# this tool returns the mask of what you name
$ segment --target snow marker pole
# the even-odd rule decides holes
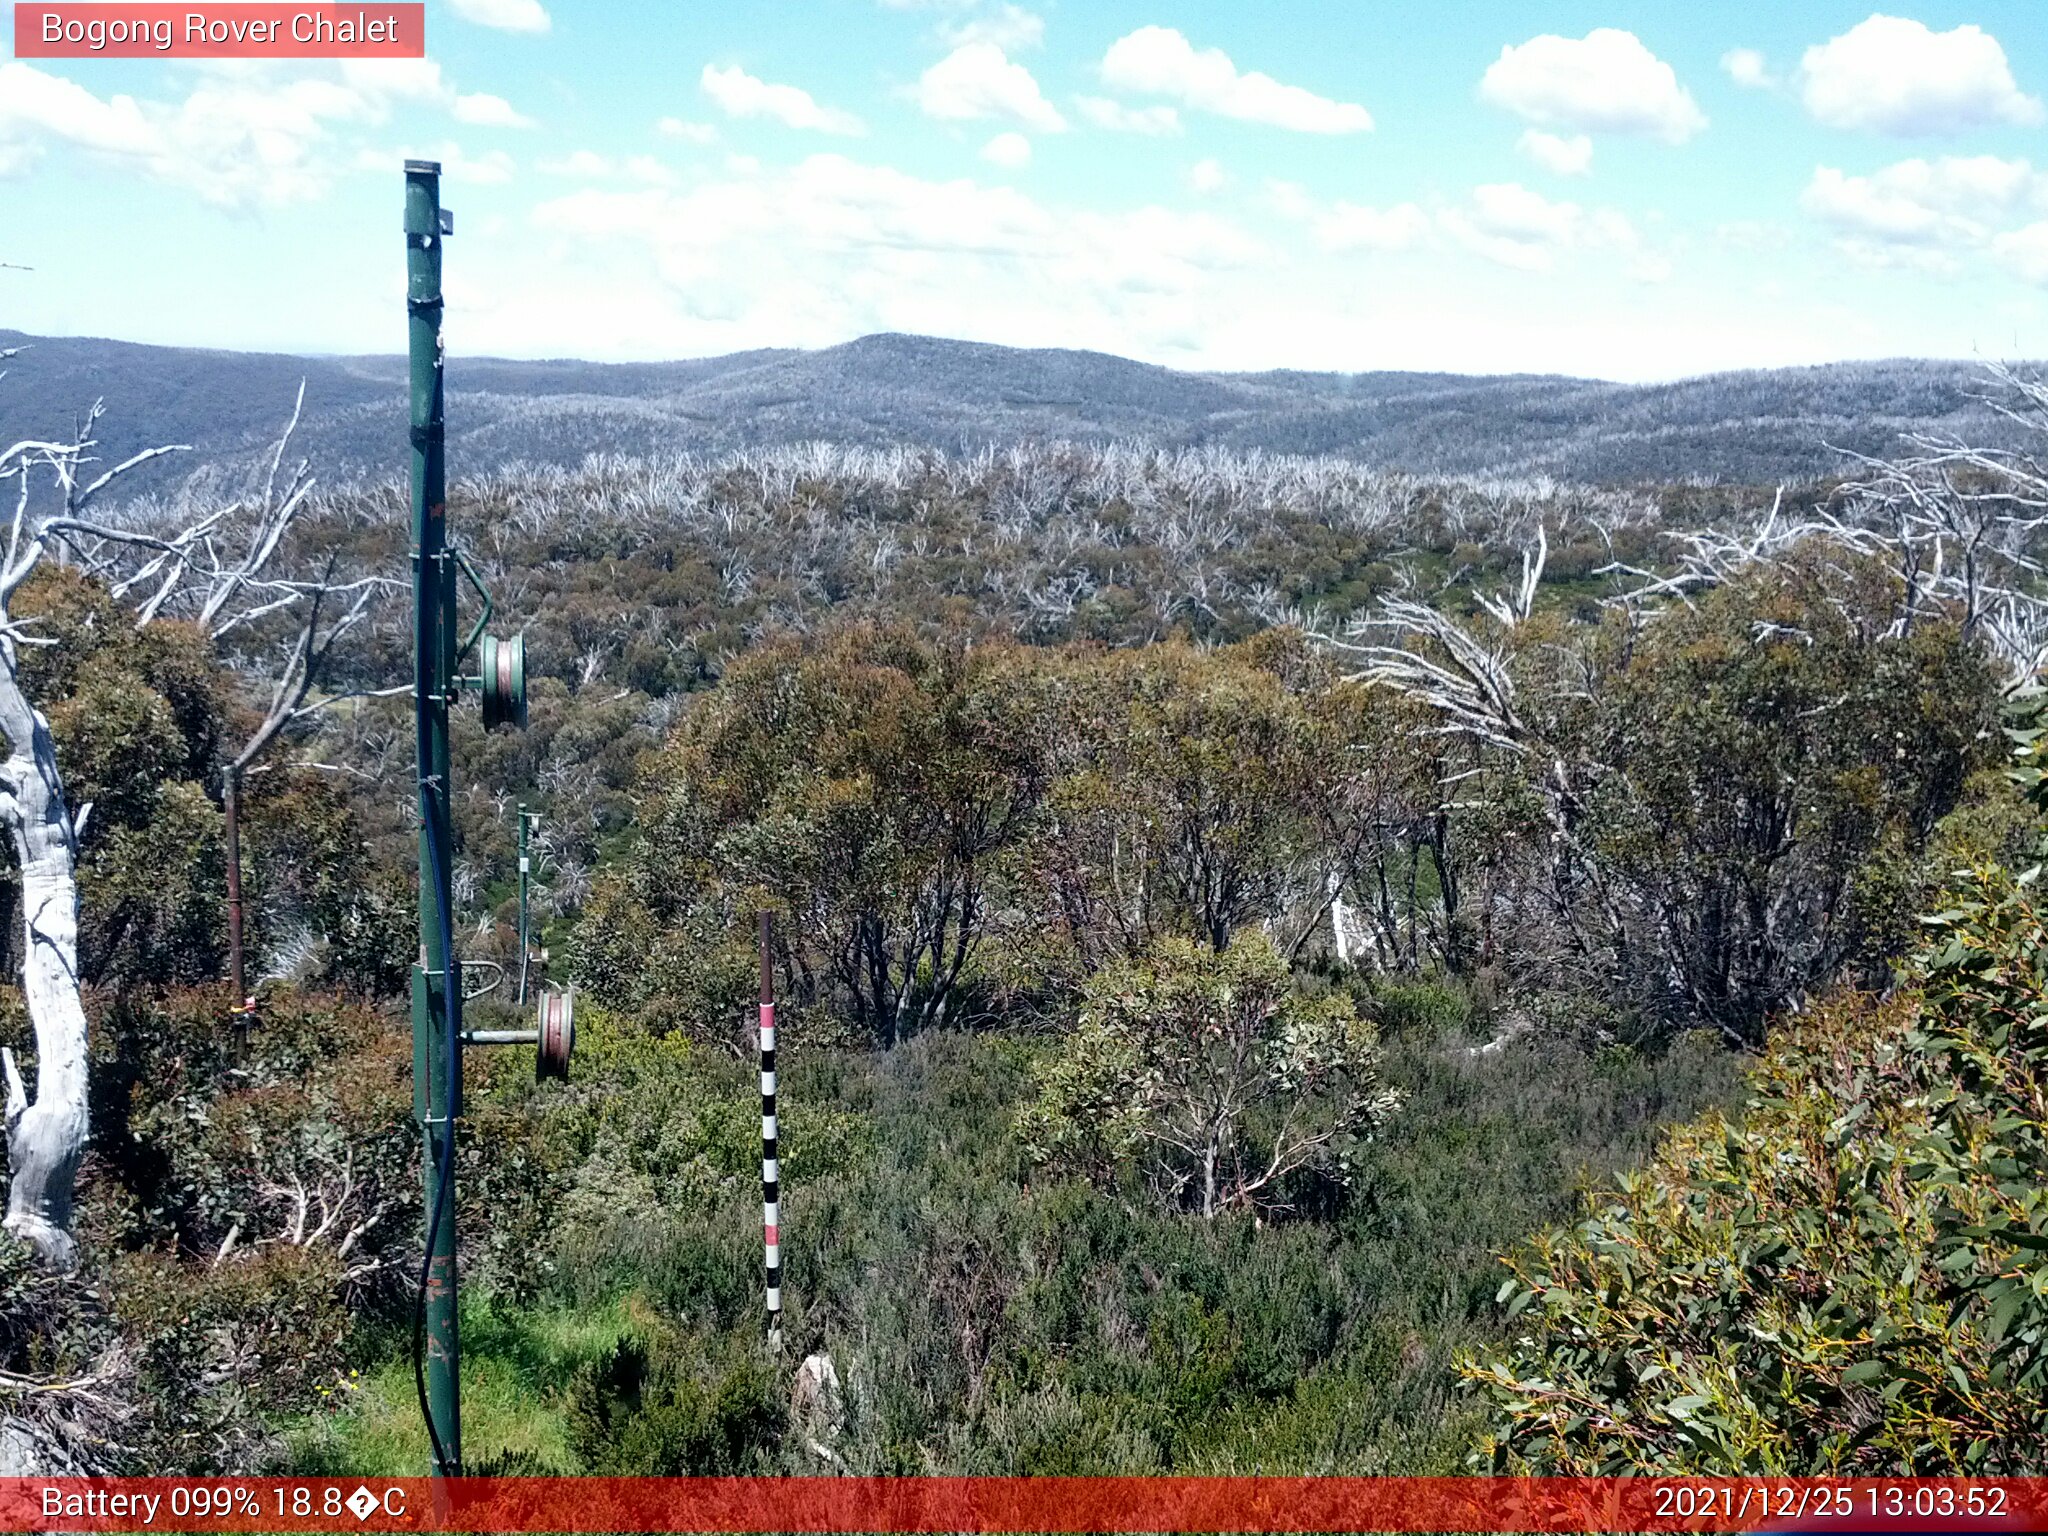
[[[759,1035],[763,1152],[762,1162],[766,1316],[768,1344],[772,1352],[781,1350],[781,1269],[776,1060],[776,1033],[771,950],[771,915],[764,910],[760,915],[760,982]]]

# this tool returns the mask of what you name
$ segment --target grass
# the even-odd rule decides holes
[[[785,1359],[774,1380],[758,1386],[763,1412],[779,1417],[796,1359],[820,1347],[833,1355],[849,1394],[840,1450],[856,1472],[1457,1472],[1473,1440],[1476,1407],[1454,1384],[1455,1357],[1500,1339],[1498,1254],[1573,1213],[1584,1185],[1643,1158],[1662,1125],[1734,1097],[1738,1062],[1716,1044],[1688,1039],[1661,1051],[1589,1053],[1567,1039],[1530,1040],[1488,1059],[1467,1054],[1477,1025],[1462,997],[1418,986],[1389,1001],[1386,1072],[1409,1099],[1362,1160],[1351,1202],[1328,1220],[1202,1223],[1099,1190],[1033,1178],[1008,1127],[1047,1040],[944,1034],[914,1039],[888,1052],[799,1051],[785,1070]],[[734,1362],[754,1358],[760,1332],[757,1143],[723,1135],[729,1110],[752,1136],[752,1074],[715,1052],[594,1052],[588,1109],[605,1127],[599,1203],[565,1202],[540,1302],[524,1309],[467,1292],[463,1324],[465,1453],[470,1467],[584,1473],[570,1409],[623,1340],[635,1339],[655,1362],[670,1428],[622,1401],[603,1442],[639,1471],[697,1471],[739,1384]],[[302,1471],[362,1475],[424,1469],[428,1457],[403,1338],[393,1338],[344,1407],[295,1429],[289,1451]],[[757,1470],[811,1470],[794,1434],[750,1430],[724,1453]]]
[[[465,1298],[462,1310],[462,1419],[465,1461],[473,1471],[510,1458],[535,1474],[573,1475],[583,1470],[569,1445],[563,1397],[578,1368],[606,1357],[619,1342],[644,1328],[644,1304],[627,1295],[594,1307],[503,1311],[489,1298]],[[354,1390],[330,1412],[301,1421],[287,1431],[287,1457],[297,1475],[425,1475],[431,1470],[429,1445],[419,1410],[411,1360],[402,1352],[356,1378]]]

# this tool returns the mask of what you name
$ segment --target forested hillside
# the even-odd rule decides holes
[[[1894,456],[1915,433],[2011,447],[2016,430],[1988,404],[1979,364],[1904,360],[1718,374],[1648,386],[1552,376],[1475,377],[1421,372],[1189,374],[1098,353],[1010,348],[925,337],[879,334],[815,352],[759,351],[676,363],[620,364],[463,358],[447,411],[454,461],[477,471],[526,463],[576,469],[591,452],[645,456],[709,453],[818,441],[850,446],[931,448],[957,454],[1021,444],[1122,442],[1339,457],[1376,470],[1426,475],[1544,476],[1585,483],[1715,482],[1756,485],[1819,477],[1840,469],[1839,451]],[[80,338],[32,338],[0,329],[0,346],[22,346],[12,364],[16,388],[0,393],[0,437],[61,434],[96,396],[117,406],[104,440],[111,456],[164,440],[189,443],[212,465],[253,460],[269,442],[278,406],[304,378],[310,413],[302,440],[328,482],[394,474],[403,430],[404,361],[401,357],[306,358],[144,346]]]
[[[534,661],[526,731],[457,714],[455,912],[476,1027],[514,1024],[517,806],[537,810],[535,899],[552,977],[578,987],[581,1040],[569,1082],[537,1082],[526,1053],[473,1051],[460,1164],[469,1469],[559,1472],[1452,1472],[1471,1468],[2042,1471],[2038,1011],[2039,722],[2010,701],[2042,661],[2036,467],[1990,450],[1928,450],[1776,490],[1395,475],[1342,458],[1114,444],[988,448],[801,446],[478,469],[451,488],[448,519]],[[6,592],[8,678],[45,714],[73,834],[92,1126],[63,1257],[0,1244],[0,1367],[63,1391],[8,1405],[0,1445],[16,1466],[167,1470],[423,1470],[409,1337],[422,1231],[405,973],[416,949],[404,491],[384,481],[308,486],[289,467],[333,441],[308,387],[306,437],[277,455],[77,506],[84,450],[16,450],[40,557]],[[780,1004],[784,1350],[762,1341],[759,1101],[749,1029],[763,910]],[[225,809],[234,783],[252,1019],[234,1010]],[[29,990],[16,990],[0,1027],[31,1078]],[[1981,383],[2040,429],[2041,387],[1987,376]],[[36,923],[18,834],[7,942]],[[1938,1208],[1904,1165],[1965,1192]]]

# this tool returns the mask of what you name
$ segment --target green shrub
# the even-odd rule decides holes
[[[246,1252],[218,1266],[191,1265],[164,1254],[129,1255],[116,1263],[111,1276],[117,1315],[138,1356],[134,1391],[146,1410],[141,1432],[151,1473],[251,1471],[270,1455],[271,1425],[282,1415],[311,1407],[319,1391],[344,1377],[342,1349],[353,1321],[344,1301],[344,1262],[329,1249],[280,1244]]]
[[[680,1362],[697,1357],[696,1341],[623,1339],[605,1359],[580,1371],[570,1391],[568,1413],[572,1445],[588,1470],[599,1475],[630,1476],[732,1475],[765,1470],[784,1422],[773,1373],[759,1347],[726,1349],[714,1370],[692,1371]]]
[[[1249,931],[1221,952],[1183,938],[1161,938],[1141,960],[1110,966],[1090,979],[1076,1029],[1041,1066],[1039,1099],[1019,1117],[1019,1134],[1034,1161],[1105,1181],[1134,1161],[1171,1207],[1185,1205],[1210,1218],[1227,1209],[1290,1209],[1289,1194],[1307,1178],[1345,1182],[1352,1152],[1399,1103],[1380,1083],[1377,1035],[1343,996],[1310,997],[1295,987],[1287,966],[1264,935]]]
[[[1436,979],[1398,980],[1390,979],[1377,983],[1372,990],[1373,1014],[1384,1034],[1415,1033],[1429,1039],[1466,1031],[1474,1020],[1474,1010],[1469,992],[1450,982]]]
[[[126,1405],[127,1387],[118,1333],[105,1305],[105,1275],[55,1272],[41,1261],[33,1248],[9,1234],[0,1234],[0,1366],[10,1383],[6,1412],[11,1434],[28,1437],[40,1452],[45,1472],[97,1475],[129,1470],[135,1427]],[[86,1392],[28,1390],[33,1384],[84,1383]]]
[[[1673,1134],[1654,1160],[1579,1226],[1550,1233],[1515,1261],[1499,1296],[1524,1330],[1510,1349],[1464,1368],[1493,1407],[1487,1454],[1494,1467],[1568,1473],[1671,1471],[1861,1474],[2028,1473],[2048,1468],[2048,1030],[2048,914],[2037,896],[2039,865],[2018,874],[1987,864],[1965,875],[1906,971],[1913,988],[1884,1001],[1844,994],[1787,1029],[1761,1059],[1740,1121],[1711,1117]],[[2038,699],[2022,712],[2019,776],[2040,810],[2047,797]]]

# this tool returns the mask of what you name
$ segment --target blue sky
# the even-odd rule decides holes
[[[371,64],[32,60],[0,60],[0,263],[0,325],[36,332],[297,352],[396,351],[403,343],[400,161],[409,153],[442,157],[458,230],[448,252],[449,343],[456,352],[637,360],[834,343],[883,329],[1109,351],[1179,367],[1540,371],[1655,380],[1726,368],[1901,355],[2007,358],[2048,356],[2048,12],[2039,0],[1917,5],[1637,3],[1102,0],[797,0],[716,6],[649,0],[429,0],[427,61]]]

